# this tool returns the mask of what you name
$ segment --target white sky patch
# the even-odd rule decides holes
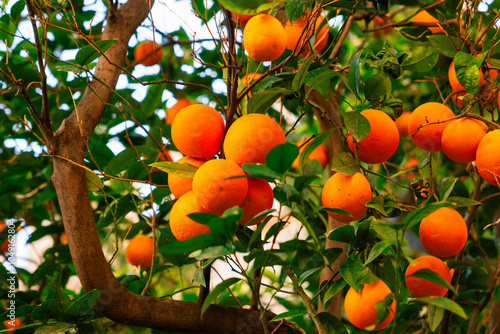
[[[124,150],[125,150],[125,146],[120,142],[118,138],[114,137],[116,138],[111,138],[106,145],[107,145],[110,150],[115,154],[115,156],[117,155]]]
[[[133,121],[129,120],[127,120],[109,129],[109,135],[114,136],[112,135],[117,135],[117,134],[122,132],[126,130],[125,129],[133,127],[135,124]]]

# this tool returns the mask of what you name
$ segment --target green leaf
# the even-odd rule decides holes
[[[328,70],[328,69],[324,67],[319,68],[314,70],[307,73],[306,77],[305,82],[309,87],[307,92],[307,96],[309,96],[312,90],[316,90],[318,92],[326,99],[328,98],[328,93],[330,89],[330,84],[332,79],[339,76],[339,74],[332,70]]]
[[[199,167],[186,163],[181,163],[166,161],[158,162],[150,164],[149,166],[157,168],[167,173],[183,177],[189,178],[193,178],[195,173]]]
[[[369,100],[379,99],[389,91],[386,85],[386,81],[384,76],[378,73],[371,76],[366,80],[364,90],[365,98]]]
[[[423,268],[418,270],[412,274],[406,277],[412,277],[424,279],[431,282],[447,288],[455,293],[456,293],[456,291],[454,287],[437,273],[427,268]]]
[[[418,298],[414,300],[425,303],[428,303],[435,306],[441,307],[465,319],[467,319],[467,315],[462,308],[462,307],[455,302],[447,298],[443,297],[421,297],[423,298]]]
[[[224,256],[228,255],[234,252],[234,250],[224,245],[220,245],[218,246],[208,247],[208,248],[196,251],[190,254],[190,257],[192,257],[198,260],[208,260],[220,258]]]
[[[13,20],[15,20],[19,17],[26,6],[26,4],[24,1],[20,0],[19,0],[11,7],[10,14]],[[16,313],[17,315],[17,312]]]
[[[427,320],[429,324],[429,326],[432,332],[436,332],[435,331],[441,322],[444,316],[444,309],[440,307],[435,306],[431,304],[428,304],[428,318]]]
[[[312,140],[307,143],[307,144],[300,155],[299,162],[299,172],[302,174],[304,171],[304,166],[309,159],[310,154],[320,145],[331,135],[334,130],[332,129],[317,136]]]
[[[238,278],[230,278],[220,283],[209,293],[204,302],[201,311],[201,317],[203,317],[203,315],[213,301],[215,301],[219,295],[231,286],[240,281],[242,279]]]
[[[347,328],[345,326],[340,319],[336,317],[332,314],[328,312],[322,312],[317,314],[318,317],[323,326],[327,333],[342,334],[348,334]]]
[[[429,40],[431,44],[434,48],[438,49],[440,53],[447,57],[453,58],[458,51],[457,51],[456,47],[460,47],[460,42],[457,38],[452,36],[448,36],[444,34],[435,34],[428,36],[426,36]]]
[[[72,302],[70,306],[66,312],[67,315],[76,318],[88,318],[88,316],[94,315],[95,311],[93,310],[92,305],[99,299],[100,295],[100,290],[94,289],[85,294]]]
[[[441,186],[439,193],[441,201],[446,201],[449,196],[453,190],[453,189],[455,185],[458,180],[458,178],[449,178],[445,180]]]
[[[379,242],[372,247],[371,247],[369,255],[364,264],[365,266],[372,262],[374,260],[388,248],[392,243],[386,240],[384,240]]]
[[[271,321],[276,321],[284,319],[287,319],[299,316],[302,316],[307,314],[307,311],[302,309],[294,309],[296,310],[287,311],[275,316]]]
[[[480,76],[480,72],[479,68],[475,65],[471,65],[473,66],[468,67],[465,73],[464,79],[465,83],[465,88],[467,92],[474,95],[478,93],[479,91]]]
[[[35,334],[64,334],[71,329],[75,328],[75,325],[69,323],[63,322],[58,322],[54,323],[43,325],[37,329],[34,333]]]
[[[248,174],[248,176],[260,178],[264,179],[270,182],[272,182],[276,180],[277,179],[281,179],[283,175],[274,171],[264,164],[252,163],[246,163],[248,164],[244,164],[240,167]]]
[[[138,158],[137,153],[141,156],[152,156],[158,152],[151,147],[143,145],[138,145],[140,146],[135,146],[135,150],[132,146],[127,148],[111,159],[105,169],[105,173],[109,175],[114,175],[119,173],[132,167],[135,163],[139,161],[139,156]]]
[[[16,315],[16,317],[19,317],[23,315],[32,313],[33,311],[38,305],[25,305],[17,307],[17,304],[16,307],[16,311],[15,309]],[[9,320],[10,311],[3,312],[5,313],[0,314],[0,321],[4,321]]]
[[[325,293],[322,299],[323,305],[326,306],[333,297],[344,288],[347,284],[347,282],[341,277],[341,278],[336,280],[331,283],[331,285]],[[326,309],[326,307],[323,308]]]
[[[76,63],[80,65],[86,65],[90,63],[99,57],[109,49],[118,39],[114,39],[112,40],[103,40],[95,42],[95,46],[91,44],[85,46],[78,51],[75,58]]]
[[[339,270],[342,276],[347,283],[358,293],[360,293],[363,286],[363,284],[376,282],[378,280],[372,274],[368,268],[364,267],[360,259],[355,260],[348,260],[341,262],[339,266]]]
[[[295,91],[299,91],[302,86],[303,85],[310,66],[314,59],[314,57],[309,57],[300,67],[294,78],[292,82],[292,89]],[[288,6],[288,1],[287,4]]]
[[[87,186],[89,191],[100,191],[104,189],[104,185],[100,177],[98,176],[94,173],[88,170],[85,170],[87,182]]]
[[[346,112],[344,115],[344,122],[349,132],[357,141],[361,141],[363,139],[369,134],[370,130],[370,123],[360,112],[354,111],[352,112]]]
[[[465,86],[465,74],[470,63],[473,61],[474,57],[471,55],[467,53],[463,52],[457,52],[454,57],[454,63],[456,74],[458,80],[462,86]]]
[[[374,307],[376,311],[376,326],[383,322],[389,315],[391,311],[390,307],[392,303],[394,300],[394,296],[390,293],[382,300],[376,303]]]
[[[401,65],[405,70],[416,72],[426,72],[432,69],[436,64],[439,57],[439,50],[433,47],[417,47],[411,51],[406,59],[405,58]]]
[[[478,201],[469,198],[463,197],[461,197],[451,196],[447,198],[446,203],[448,203],[455,207],[466,207],[471,206],[482,205],[482,203]]]
[[[345,152],[341,152],[333,157],[332,162],[332,170],[336,171],[349,176],[354,174],[360,171],[360,167],[355,160],[349,153]]]
[[[266,165],[272,170],[278,173],[283,173],[290,169],[294,160],[296,159],[299,154],[299,148],[295,145],[291,143],[287,142],[276,146],[271,149],[266,156]]]
[[[350,243],[354,240],[355,236],[355,230],[354,226],[350,225],[345,225],[336,228],[329,233],[328,238],[328,239],[337,241],[341,242]]]
[[[320,206],[315,209],[316,212],[323,211],[334,213],[341,214],[349,216],[352,216],[349,212],[343,209],[332,207],[326,207]]]
[[[304,7],[305,4],[303,0],[287,0],[285,4],[285,10],[287,17],[291,25],[298,18],[304,14],[305,6]],[[309,57],[312,58],[314,57]]]
[[[260,113],[264,114],[275,101],[279,98],[286,94],[292,94],[293,90],[277,87],[271,88],[265,91],[259,92],[252,95],[248,102],[247,111],[249,113]]]
[[[279,4],[275,2],[271,3],[266,3],[266,0],[218,0],[217,2],[229,11],[240,14],[244,14],[248,15],[257,14],[268,9],[273,8]]]
[[[360,95],[359,97],[360,88],[359,90],[360,84],[360,74],[359,61],[363,50],[359,50],[359,51],[355,53],[351,59],[350,64],[350,65],[347,77],[348,77],[349,86],[359,100],[361,100]]]
[[[180,254],[191,253],[199,249],[203,249],[210,246],[216,245],[220,240],[218,237],[211,233],[209,234],[204,234],[193,237],[183,241],[178,242],[174,242],[165,246],[160,248],[159,251],[160,253],[171,254]]]

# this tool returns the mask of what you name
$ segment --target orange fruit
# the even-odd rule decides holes
[[[243,116],[236,120],[229,128],[223,143],[223,147],[226,159],[234,162],[239,165],[247,163],[266,163],[265,159],[268,152],[277,145],[282,144],[286,142],[285,135],[279,124],[270,117],[263,114],[252,113]]]
[[[193,104],[190,100],[183,98],[181,98],[177,100],[177,102],[171,108],[167,109],[166,114],[165,122],[168,124],[172,125],[174,119],[178,112],[184,108]]]
[[[188,239],[198,235],[210,233],[210,228],[206,225],[198,223],[187,216],[190,214],[200,212],[206,213],[207,212],[198,202],[192,190],[186,193],[177,200],[170,211],[170,227],[173,235],[180,241]]]
[[[490,184],[500,186],[500,156],[498,153],[500,146],[500,130],[496,129],[486,134],[479,143],[476,154],[476,165],[479,173],[484,180]]]
[[[245,87],[249,86],[251,83],[262,75],[261,73],[248,73],[241,78],[241,80]],[[251,92],[248,93],[248,97],[249,99],[252,95]]]
[[[360,113],[369,121],[371,128],[369,134],[355,145],[352,136],[348,133],[348,144],[350,149],[354,152],[357,150],[357,155],[360,161],[372,164],[384,162],[392,156],[396,150],[399,144],[399,134],[398,129],[394,121],[385,113],[383,111],[371,109],[366,109]]]
[[[461,118],[450,122],[445,128],[443,132],[441,141],[444,153],[453,161],[461,163],[469,163],[476,160],[476,153],[479,143],[486,133],[488,128],[486,124],[479,120],[471,118]]]
[[[377,331],[386,327],[393,319],[395,312],[396,304],[394,299],[391,304],[389,314],[380,324],[376,325],[377,312],[375,306],[378,302],[383,301],[388,295],[392,293],[388,286],[381,280],[376,281],[378,282],[364,284],[359,295],[351,286],[346,295],[344,301],[344,309],[347,319],[355,326],[361,329],[372,331]]]
[[[425,10],[422,10],[415,15],[413,20],[414,22],[431,23],[439,23],[440,21]],[[444,31],[441,27],[437,26],[435,27],[428,27],[429,30],[433,33],[444,33]]]
[[[160,63],[162,56],[162,50],[158,44],[152,41],[144,41],[139,43],[138,43],[134,50],[134,57],[135,61],[143,65],[148,66],[152,66]]]
[[[389,13],[385,15],[380,15],[374,16],[373,21],[372,19],[373,25],[373,29],[378,29],[389,24],[391,19],[391,14]],[[393,28],[391,27],[387,27],[382,30],[384,34],[385,35],[386,35],[390,34]],[[381,34],[381,30],[376,30],[373,32],[375,38],[380,38]]]
[[[442,207],[423,218],[420,225],[419,236],[423,246],[430,255],[441,257],[447,257],[455,255],[465,246],[468,236],[468,232],[466,224],[462,216],[454,209],[446,207]]]
[[[260,14],[251,18],[247,23],[243,32],[243,39],[244,47],[251,59],[261,62],[264,61],[272,61],[280,57],[286,49],[286,35],[284,27],[279,20],[272,16],[267,14]]]
[[[324,168],[328,160],[326,148],[324,144],[321,144],[315,148],[310,154],[308,158],[310,159],[308,160],[315,160],[315,159],[319,161],[322,168]],[[309,143],[305,145],[303,145],[306,141],[308,139],[304,139],[297,142],[296,144],[299,148],[300,146],[299,152],[299,156],[293,161],[292,166],[294,168],[299,168],[299,164],[300,156],[301,154]]]
[[[441,297],[445,296],[448,290],[447,288],[422,278],[414,277],[408,277],[417,271],[423,269],[428,269],[440,275],[445,280],[450,284],[452,277],[450,271],[445,262],[431,255],[426,255],[418,258],[410,263],[405,273],[405,281],[409,291],[415,298],[428,297]]]
[[[272,208],[274,199],[274,194],[272,189],[270,185],[266,180],[255,178],[247,178],[248,182],[248,189],[247,196],[243,202],[240,206],[243,212],[242,219],[238,222],[242,225],[244,225],[250,221],[254,216],[263,211]],[[254,221],[251,225],[255,225],[261,222],[265,217],[263,217]]]
[[[350,222],[361,218],[365,213],[367,209],[365,205],[371,198],[371,187],[366,177],[362,174],[358,172],[350,176],[339,173],[336,173],[329,178],[323,187],[322,194],[322,205],[325,207],[339,208],[345,210],[351,214],[351,216],[330,212],[327,213],[333,218],[342,222]]]
[[[397,127],[400,137],[409,137],[408,128],[408,123],[411,115],[411,111],[404,111],[397,119],[396,117],[395,123]]]
[[[292,25],[288,20],[284,28],[287,38],[287,48],[293,51],[299,51],[304,45],[304,50],[298,54],[298,58],[304,58],[310,56],[311,52],[310,38],[311,38],[313,34],[316,34],[314,42],[314,50],[317,52],[321,52],[327,44],[329,29],[328,25],[321,26],[324,18],[318,18],[314,25],[314,29],[307,26],[308,17],[304,15],[295,20]]]
[[[177,198],[179,198],[186,193],[192,189],[192,185],[193,179],[191,178],[181,176],[169,173],[168,176],[168,184],[171,191],[173,195]],[[177,163],[184,164],[189,164],[194,166],[199,167],[204,164],[208,160],[202,160],[193,158],[186,156],[178,160]]]
[[[19,318],[16,318],[12,320],[8,320],[4,321],[4,325],[6,326],[6,329],[13,329],[8,331],[10,332],[8,333],[13,333],[16,331],[12,328],[16,328],[21,326],[21,322],[20,322]]]
[[[140,267],[143,269],[149,268],[152,264],[154,247],[154,242],[152,238],[142,234],[140,234],[135,236],[130,240],[126,249],[126,253],[125,255],[128,262],[132,265]]]
[[[206,162],[198,169],[194,176],[192,186],[194,194],[199,204],[209,212],[219,215],[231,207],[241,205],[247,196],[248,190],[248,182],[247,178],[231,178],[245,175],[244,171],[235,163],[229,160],[221,159],[214,159]]]
[[[415,145],[424,150],[429,152],[433,152],[442,150],[441,139],[444,128],[450,123],[445,120],[452,119],[454,115],[450,108],[443,104],[434,102],[429,102],[421,105],[413,111],[408,124],[408,130],[410,138]],[[436,124],[425,125],[429,123],[434,123]]]
[[[188,156],[199,159],[207,159],[216,155],[220,150],[224,138],[225,126],[222,116],[212,107],[200,104],[194,104],[180,110],[174,119],[171,130],[172,141],[179,151]]]
[[[66,232],[62,232],[60,236],[60,243],[66,245],[68,244],[68,241]]]
[[[232,12],[231,13],[231,14],[235,22],[241,26],[239,27],[245,27],[246,23],[253,17],[256,15],[253,15],[239,14]]]

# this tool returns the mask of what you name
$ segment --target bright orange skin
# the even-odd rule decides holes
[[[429,269],[440,275],[443,279],[450,283],[452,278],[452,275],[446,263],[436,257],[429,255],[425,255],[414,260],[408,267],[405,273],[405,282],[411,294],[417,298],[434,296],[435,297],[441,297],[445,296],[448,290],[447,288],[422,278],[412,277],[408,277],[417,271],[423,269]]]
[[[345,210],[351,214],[351,216],[330,212],[327,213],[333,218],[342,222],[351,222],[360,218],[364,215],[367,209],[365,205],[371,198],[371,188],[369,183],[365,176],[359,172],[350,176],[339,173],[336,173],[329,178],[323,187],[322,196],[322,205],[326,207],[339,208]]]
[[[486,134],[481,140],[478,146],[476,154],[476,165],[479,173],[484,180],[490,184],[497,186],[500,186],[500,156],[497,154],[500,146],[500,130],[496,129]]]
[[[380,16],[375,16],[372,21],[373,23],[373,28],[376,29],[387,25],[389,22],[391,14],[389,12],[388,14]],[[387,27],[382,30],[384,35],[387,35],[391,33],[393,28],[391,27]],[[377,30],[373,33],[375,38],[380,38],[381,36],[381,30]]]
[[[252,113],[242,116],[233,123],[228,130],[225,138],[223,146],[226,159],[234,162],[240,165],[247,163],[266,163],[265,159],[268,152],[277,145],[285,143],[286,141],[285,135],[279,124],[270,117],[263,114]]]
[[[177,100],[177,102],[171,108],[167,109],[166,114],[165,123],[168,124],[172,125],[173,122],[178,112],[184,108],[193,104],[190,100],[183,98],[181,98]]]
[[[15,318],[13,321],[14,321],[14,325],[13,323],[12,325],[12,320],[8,320],[4,321],[4,325],[6,326],[6,329],[10,329],[19,327],[21,326],[21,322],[20,322],[19,318]],[[16,331],[14,330],[10,330],[9,333],[13,333]]]
[[[360,113],[369,121],[371,129],[368,135],[358,143],[357,148],[354,144],[352,136],[348,133],[348,143],[349,147],[353,153],[357,149],[357,155],[360,161],[371,164],[382,163],[391,157],[397,149],[399,142],[399,134],[398,129],[394,121],[385,113],[379,110],[367,109]]]
[[[245,50],[247,51],[250,58],[258,62],[267,61],[272,61],[280,57],[286,49],[286,35],[285,30],[280,21],[271,15],[264,14],[260,14],[251,18],[246,25],[243,34],[243,41]]]
[[[450,122],[446,127],[443,132],[441,141],[444,153],[453,161],[461,163],[469,163],[476,160],[476,153],[479,143],[486,133],[488,128],[487,125],[479,120],[471,118],[461,118]]]
[[[409,120],[408,127],[408,132],[413,143],[420,148],[429,152],[433,152],[442,150],[441,139],[444,128],[450,123],[445,121],[454,117],[453,112],[444,104],[433,102],[429,102],[421,105],[414,110]],[[426,125],[424,124],[439,122],[439,124]],[[420,125],[424,125],[420,129],[418,129]]]
[[[391,304],[389,314],[386,319],[376,326],[375,327],[377,313],[375,307],[377,303],[384,300],[386,296],[392,293],[388,286],[382,281],[380,280],[376,282],[364,284],[360,294],[359,294],[351,287],[346,294],[344,302],[344,309],[347,319],[355,326],[361,329],[372,331],[377,331],[386,327],[392,320],[395,314],[396,303],[394,299]]]
[[[310,159],[308,160],[315,160],[315,159],[319,161],[322,168],[324,168],[328,160],[326,146],[325,148],[324,144],[321,144],[315,148],[310,154],[308,158]],[[299,164],[300,156],[301,154],[309,143],[307,145],[303,145],[303,143],[307,140],[305,139],[304,139],[297,142],[296,144],[299,148],[300,146],[299,152],[299,156],[293,161],[292,166],[292,167],[297,169],[299,168]]]
[[[66,232],[62,232],[62,234],[60,236],[60,243],[64,245],[67,245],[68,243],[68,241],[67,237]]]
[[[448,257],[456,255],[465,245],[468,237],[468,230],[465,222],[462,216],[456,210],[446,207],[442,207],[423,218],[420,225],[419,236],[423,246],[429,254],[438,257]]]
[[[252,178],[248,178],[248,191],[247,196],[243,202],[240,206],[243,211],[242,219],[238,222],[242,225],[244,225],[250,221],[254,216],[263,211],[272,208],[274,199],[274,194],[272,189],[269,183],[262,179]],[[253,222],[251,225],[255,225],[261,222],[265,217],[262,217]]]
[[[209,212],[220,216],[225,211],[231,207],[241,205],[247,196],[248,190],[248,182],[247,178],[237,178],[231,179],[232,177],[245,175],[244,171],[235,163],[229,160],[221,159],[216,159],[208,161],[198,169],[194,176],[192,186],[194,194],[199,204]]]
[[[262,75],[261,73],[248,73],[241,78],[241,80],[245,87],[249,86],[251,83]],[[249,99],[252,95],[251,92],[248,92],[248,97]]]
[[[177,198],[179,198],[186,193],[192,189],[192,185],[193,179],[191,178],[181,176],[173,174],[168,174],[168,184],[171,191],[173,195]],[[177,163],[184,164],[186,163],[194,166],[199,167],[204,164],[208,160],[202,160],[189,157],[185,156],[178,160]]]
[[[4,253],[8,253],[9,251],[10,241],[11,240],[7,239],[1,244],[0,248]],[[7,228],[7,226],[4,221],[0,221],[0,232],[2,232],[4,228]],[[16,230],[16,232],[20,230],[22,228],[21,225],[19,225]]]
[[[256,15],[253,15],[239,14],[232,12],[231,14],[235,22],[237,22],[240,26],[241,27],[245,27],[246,23],[253,17]]]
[[[130,240],[128,245],[126,249],[126,258],[129,263],[135,266],[141,267],[141,269],[146,269],[151,267],[154,248],[154,242],[152,238],[145,235],[139,234],[134,237]]]
[[[395,121],[400,137],[409,137],[408,128],[408,123],[411,115],[411,111],[404,111]]]
[[[152,66],[160,63],[162,56],[162,50],[158,44],[152,41],[145,41],[138,43],[134,50],[134,57],[135,61],[137,61],[141,64],[147,66]]]
[[[439,23],[440,21],[436,18],[424,10],[422,10],[415,15],[413,20],[414,22],[431,23]],[[440,27],[428,27],[429,30],[433,33],[444,33],[444,30]]]
[[[318,18],[315,23],[314,31],[310,28],[307,27],[307,16],[302,16],[295,20],[291,25],[289,20],[285,26],[285,30],[287,38],[287,48],[293,51],[297,51],[306,43],[303,51],[298,54],[298,58],[305,58],[311,56],[311,47],[309,40],[314,32],[316,33],[314,49],[318,53],[322,51],[326,45],[328,40],[329,27],[326,25],[322,27],[321,26],[323,20],[322,18]]]
[[[171,231],[176,238],[181,241],[203,234],[210,233],[210,228],[206,225],[198,223],[187,216],[190,214],[200,212],[205,213],[207,212],[198,202],[194,195],[193,191],[189,191],[178,199],[173,206],[170,212],[170,216],[169,218]]]
[[[200,104],[194,104],[180,110],[174,120],[172,125],[171,132],[172,140],[175,146],[185,155],[199,159],[207,159],[212,157],[219,153],[224,138],[225,126],[222,116],[212,107]]]

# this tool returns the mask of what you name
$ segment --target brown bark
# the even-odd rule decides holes
[[[101,117],[112,96],[126,53],[129,39],[148,14],[150,4],[143,0],[130,0],[119,9],[112,8],[103,35],[103,39],[117,39],[116,43],[100,59],[95,71],[95,79],[91,81],[75,111],[64,121],[56,133],[54,143],[48,148],[54,156],[54,173],[52,179],[57,193],[69,246],[78,276],[85,290],[100,289],[101,296],[94,306],[101,314],[120,323],[178,332],[195,333],[264,333],[260,320],[260,312],[256,311],[213,305],[209,308],[201,320],[200,313],[201,305],[195,303],[162,299],[136,295],[125,288],[114,276],[103,254],[95,223],[86,181],[85,170],[77,165],[84,165],[84,157],[87,141]],[[269,325],[270,332],[279,327],[274,333],[299,333],[288,326],[276,322]],[[269,321],[273,315],[269,313],[266,316]]]

